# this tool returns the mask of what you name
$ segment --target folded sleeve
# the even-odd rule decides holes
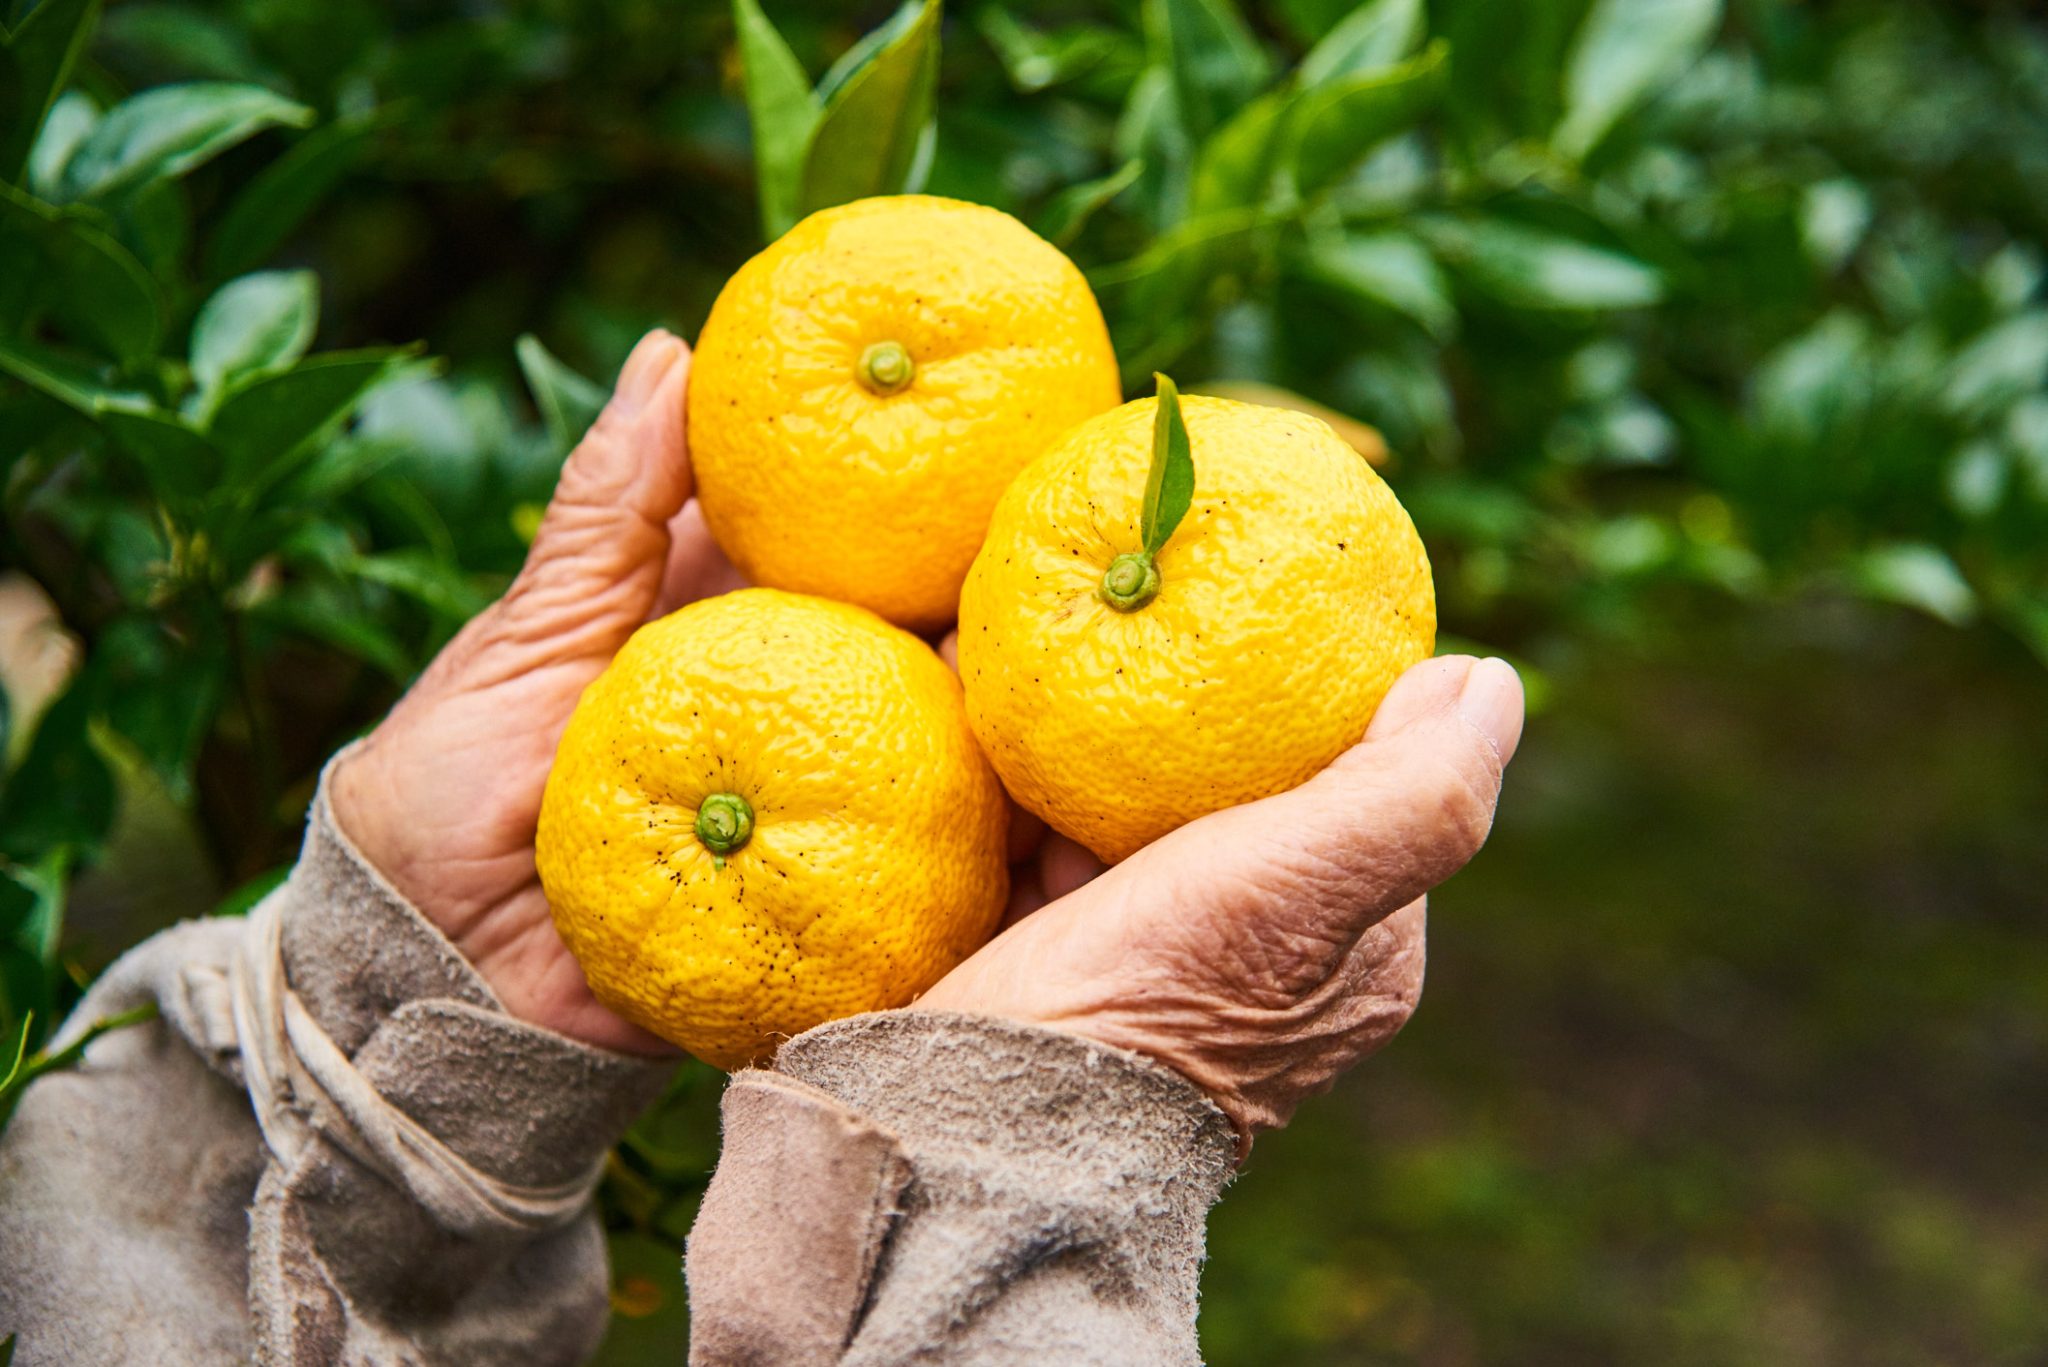
[[[725,1095],[723,1152],[688,1246],[693,1365],[954,1363],[1191,1364],[1199,1361],[1194,1313],[1206,1215],[1233,1167],[1237,1139],[1227,1119],[1196,1087],[1157,1063],[1069,1035],[989,1018],[912,1010],[849,1018],[800,1035],[783,1047],[772,1070],[738,1073]]]
[[[100,1037],[77,1068],[33,1083],[0,1142],[0,1334],[17,1333],[16,1367],[79,1363],[579,1363],[594,1349],[607,1318],[606,1254],[589,1196],[606,1149],[666,1080],[666,1066],[592,1048],[512,1018],[461,955],[369,865],[334,822],[322,785],[294,872],[249,918],[190,922],[160,934],[120,959],[85,998],[66,1030],[151,1002],[159,1019]]]

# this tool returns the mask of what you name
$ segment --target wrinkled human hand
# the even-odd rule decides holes
[[[1524,700],[1518,675],[1502,660],[1452,656],[1418,663],[1389,692],[1362,741],[1299,788],[1192,822],[1082,885],[1094,866],[1072,842],[1051,840],[1019,885],[1057,899],[1021,918],[921,997],[919,1007],[1000,1016],[1055,1028],[1152,1056],[1204,1088],[1237,1125],[1244,1146],[1258,1130],[1283,1126],[1303,1098],[1327,1089],[1340,1073],[1390,1040],[1415,1009],[1423,981],[1425,894],[1469,861],[1490,830],[1504,769],[1520,738]]]
[[[683,414],[690,351],[680,339],[659,329],[642,340],[625,363],[612,400],[566,462],[525,564],[503,597],[463,628],[386,718],[336,770],[330,791],[337,822],[371,864],[453,941],[515,1015],[596,1045],[642,1052],[666,1052],[668,1047],[598,1004],[556,933],[535,869],[533,847],[542,793],[556,746],[581,693],[639,625],[687,603],[738,585],[739,578],[715,547],[693,502]]]

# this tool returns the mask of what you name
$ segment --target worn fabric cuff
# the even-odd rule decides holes
[[[1237,1139],[1225,1116],[1192,1084],[1155,1062],[1074,1036],[988,1017],[910,1010],[853,1017],[808,1031],[783,1046],[772,1072],[738,1073],[725,1098],[725,1149],[689,1244],[693,1363],[884,1363],[966,1352],[965,1361],[1098,1360],[1195,1361],[1194,1310],[1204,1217],[1231,1171]]]
[[[257,1357],[264,1362],[398,1360],[447,1334],[445,1361],[485,1361],[516,1344],[545,1345],[568,1362],[593,1348],[607,1315],[602,1238],[580,1192],[615,1139],[664,1085],[672,1065],[597,1049],[512,1017],[460,952],[374,869],[334,821],[325,775],[312,804],[299,864],[247,924],[209,953],[176,952],[193,936],[167,935],[164,953],[138,952],[109,972],[105,994],[158,999],[168,1021],[218,1070],[248,1086],[270,1154],[250,1213],[249,1296]],[[280,1038],[250,1005],[249,977],[282,960],[276,987],[301,1018],[271,1068],[284,1082],[254,1086],[260,1036]],[[299,1065],[324,1055],[354,1113],[384,1125],[357,1125]],[[479,1175],[504,1204],[497,1208],[436,1176],[449,1166]],[[424,1147],[432,1161],[394,1164],[386,1155]]]

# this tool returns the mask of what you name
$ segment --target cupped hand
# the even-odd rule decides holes
[[[1204,1088],[1235,1123],[1246,1146],[1255,1132],[1284,1124],[1299,1103],[1389,1040],[1413,1012],[1423,982],[1425,894],[1471,859],[1489,832],[1505,766],[1520,739],[1524,701],[1518,676],[1505,662],[1450,655],[1415,665],[1391,689],[1362,741],[1296,790],[1195,820],[1102,874],[1079,847],[1054,837],[1018,879],[1022,897],[1009,928],[924,994],[918,1006],[1000,1016],[1055,1028],[1155,1057]]]
[[[690,601],[738,585],[738,577],[714,546],[693,502],[683,414],[690,350],[672,334],[656,330],[641,341],[627,360],[610,403],[566,462],[525,564],[504,596],[459,632],[383,722],[337,767],[330,793],[336,821],[369,861],[457,945],[513,1014],[594,1044],[640,1052],[665,1052],[668,1047],[598,1004],[556,933],[535,869],[533,845],[542,793],[557,743],[581,693],[640,624]]]

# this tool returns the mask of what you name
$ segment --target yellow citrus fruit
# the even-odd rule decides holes
[[[835,1017],[905,1005],[990,936],[1007,898],[1004,797],[968,728],[958,679],[925,643],[860,608],[772,590],[749,589],[696,603],[640,629],[583,695],[555,755],[540,814],[536,861],[557,927],[601,1003],[708,1062],[729,1069],[763,1057],[783,1038]]]
[[[1419,537],[1394,495],[1355,449],[1309,415],[1220,399],[1182,398],[1195,475],[1193,503],[1157,558],[1157,596],[1128,613],[1114,610],[1101,593],[1112,559],[1141,551],[1141,513],[1153,443],[1155,400],[1133,402],[1079,426],[1023,472],[1003,497],[963,589],[958,659],[973,728],[1013,798],[1111,863],[1198,816],[1294,787],[1359,740],[1393,680],[1434,649],[1435,605],[1429,566]]]
[[[1099,307],[1080,272],[1064,255],[1007,214],[982,206],[924,195],[866,199],[815,213],[742,267],[722,290],[698,341],[687,398],[688,429],[699,498],[718,544],[752,582],[854,602],[912,629],[930,630],[953,620],[961,584],[998,498],[1011,477],[1069,427],[1120,402],[1118,370]]]

